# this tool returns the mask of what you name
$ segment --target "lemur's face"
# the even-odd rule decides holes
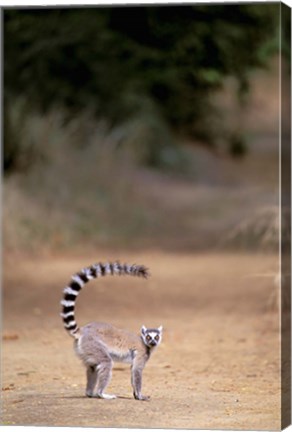
[[[142,326],[141,331],[141,336],[144,343],[144,344],[150,348],[152,348],[159,345],[162,339],[162,325],[158,328],[147,328],[144,326]]]

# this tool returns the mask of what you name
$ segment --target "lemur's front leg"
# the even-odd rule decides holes
[[[133,389],[133,394],[135,399],[138,400],[146,401],[150,399],[150,396],[146,396],[142,395],[141,391],[142,389],[142,375],[145,364],[145,362],[138,359],[134,359],[131,370],[131,381]]]

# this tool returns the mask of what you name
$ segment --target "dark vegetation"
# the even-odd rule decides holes
[[[86,247],[159,247],[189,249],[211,248],[219,244],[225,247],[245,248],[249,245],[277,249],[278,243],[278,81],[279,29],[280,3],[265,4],[63,8],[7,8],[4,12],[4,183],[3,234],[6,251],[15,253],[53,250],[64,251]],[[290,16],[281,13],[284,22],[282,44],[283,54],[289,59]]]
[[[56,108],[65,110],[64,123],[85,112],[89,112],[98,121],[102,120],[107,132],[111,132],[115,142],[115,149],[128,146],[138,161],[150,166],[170,168],[187,163],[177,144],[179,136],[197,139],[214,150],[219,139],[224,140],[226,153],[236,157],[243,156],[247,150],[245,139],[238,127],[226,131],[222,115],[212,102],[212,94],[222,86],[226,77],[234,77],[237,84],[238,104],[244,104],[249,85],[249,74],[255,68],[264,67],[271,55],[278,51],[278,31],[279,3],[272,4],[160,6],[69,8],[10,9],[4,10],[4,78],[5,126],[4,169],[6,173],[26,167],[37,160],[37,151],[31,144],[23,145],[14,126],[11,112],[16,99],[21,99],[20,123],[31,111],[47,113]],[[283,52],[288,48],[283,43]]]

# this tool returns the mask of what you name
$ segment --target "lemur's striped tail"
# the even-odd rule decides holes
[[[79,338],[79,328],[75,320],[75,305],[76,299],[80,291],[89,280],[103,276],[110,275],[129,275],[147,278],[149,275],[148,269],[142,265],[136,265],[120,264],[119,262],[112,263],[99,263],[83,269],[78,273],[72,276],[71,280],[64,290],[64,297],[61,302],[62,308],[61,318],[62,316],[65,329],[75,338]]]

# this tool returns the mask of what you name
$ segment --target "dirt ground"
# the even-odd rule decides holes
[[[279,323],[273,278],[256,276],[276,270],[278,259],[275,255],[170,253],[156,250],[140,253],[121,251],[97,251],[97,255],[62,256],[6,259],[4,265],[2,380],[2,425],[72,426],[147,428],[236,429],[276,430],[280,428]],[[150,268],[152,276],[148,281],[132,278],[117,278],[109,277],[94,281],[85,287],[77,302],[77,322],[81,325],[93,320],[105,321],[138,332],[142,324],[149,326],[164,325],[164,340],[148,363],[144,372],[143,392],[152,397],[148,403],[133,400],[130,383],[129,366],[116,363],[108,391],[119,395],[117,400],[88,399],[84,396],[85,384],[85,372],[72,347],[72,340],[64,330],[59,316],[62,291],[72,274],[88,264],[113,259],[144,264]]]

